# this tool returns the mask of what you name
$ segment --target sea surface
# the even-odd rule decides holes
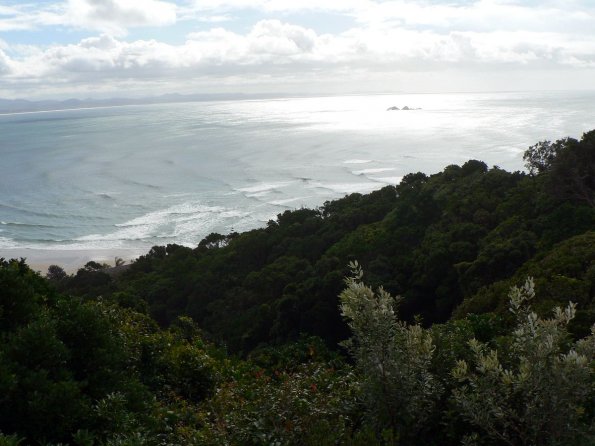
[[[144,253],[152,246],[173,243],[194,246],[210,232],[226,233],[260,227],[287,209],[316,206],[354,192],[365,193],[399,181],[407,173],[421,171],[430,174],[442,170],[445,166],[475,159],[510,170],[523,170],[522,152],[537,141],[571,136],[579,139],[583,132],[595,128],[595,92],[535,92],[527,93],[388,95],[181,103],[0,115],[0,258],[3,249],[20,248],[55,250],[99,249],[129,249]],[[419,110],[387,111],[390,106],[419,108]]]

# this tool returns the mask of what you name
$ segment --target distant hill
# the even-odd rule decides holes
[[[236,100],[265,99],[279,98],[288,96],[281,93],[275,94],[254,94],[232,93],[204,94],[190,94],[186,95],[173,93],[157,96],[138,98],[120,98],[96,99],[91,98],[81,99],[53,100],[44,100],[34,101],[22,99],[4,99],[0,98],[0,114],[19,113],[74,109],[83,108],[93,108],[119,106],[168,103]]]

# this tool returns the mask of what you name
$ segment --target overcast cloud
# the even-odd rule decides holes
[[[63,2],[36,2],[3,1],[0,5],[0,97],[68,97],[140,95],[171,92],[194,93],[233,92],[342,93],[360,92],[437,91],[592,88],[595,77],[595,1],[553,1],[489,0],[454,2],[429,1],[317,0],[195,0],[174,2],[162,0],[71,0]]]

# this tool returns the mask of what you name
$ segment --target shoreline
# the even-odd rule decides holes
[[[50,265],[57,265],[63,268],[67,274],[74,274],[88,262],[93,261],[104,263],[114,266],[114,261],[116,257],[120,257],[128,264],[135,260],[141,255],[147,254],[143,251],[127,249],[87,249],[65,250],[52,250],[21,248],[9,248],[7,249],[0,249],[0,257],[7,260],[25,258],[28,265],[31,269],[45,275]]]

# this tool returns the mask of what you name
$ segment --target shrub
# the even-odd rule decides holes
[[[459,360],[452,373],[453,377],[461,382],[462,386],[453,391],[453,396],[464,418],[472,424],[477,432],[467,437],[467,444],[485,444],[528,445],[579,445],[594,444],[595,438],[590,419],[588,403],[593,401],[593,361],[595,353],[595,326],[589,337],[572,344],[566,327],[575,315],[575,305],[570,302],[566,309],[556,308],[552,319],[540,319],[527,304],[535,296],[533,280],[528,278],[523,287],[513,287],[510,292],[510,311],[517,317],[517,326],[512,334],[509,348],[491,349],[485,344],[475,340],[469,342],[474,355],[473,366],[463,360]]]
[[[403,444],[420,444],[420,434],[429,427],[427,422],[434,410],[443,388],[429,370],[434,352],[434,345],[430,333],[418,324],[411,325],[399,320],[395,311],[399,298],[395,298],[381,288],[376,293],[360,281],[364,273],[356,262],[350,264],[352,271],[352,277],[346,279],[347,288],[341,293],[341,313],[348,323],[353,332],[353,337],[345,343],[355,360],[358,377],[361,382],[363,399],[371,421],[379,433],[388,431],[388,437]]]

